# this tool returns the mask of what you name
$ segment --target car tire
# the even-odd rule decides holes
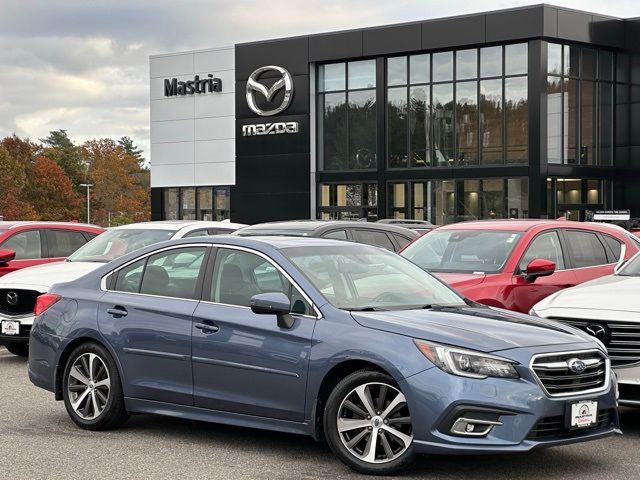
[[[16,343],[9,343],[4,346],[8,351],[14,355],[22,357],[28,357],[29,347],[26,343],[22,344]]]
[[[67,412],[76,425],[83,429],[96,431],[113,429],[122,425],[129,417],[125,407],[120,376],[114,360],[107,350],[102,346],[96,343],[84,343],[76,348],[68,358],[64,368],[63,379],[63,398]]]
[[[397,384],[392,377],[379,371],[366,369],[354,372],[338,383],[328,398],[323,419],[325,435],[332,452],[351,469],[364,474],[375,475],[387,475],[395,473],[408,467],[415,458],[411,420],[405,398]],[[369,405],[365,405],[363,398],[367,400]]]

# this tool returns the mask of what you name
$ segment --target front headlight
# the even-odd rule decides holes
[[[514,367],[515,362],[507,359],[470,350],[414,339],[414,342],[420,351],[435,365],[442,370],[451,374],[470,378],[483,379],[488,377],[509,378],[520,378]]]

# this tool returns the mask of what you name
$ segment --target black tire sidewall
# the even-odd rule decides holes
[[[124,408],[124,401],[119,373],[116,364],[109,352],[102,346],[96,343],[86,343],[77,347],[69,356],[64,368],[62,389],[64,403],[67,411],[72,420],[81,428],[91,430],[99,430],[111,428],[110,425],[114,421],[114,417],[121,415]],[[82,419],[72,408],[68,392],[69,373],[72,366],[79,357],[88,353],[92,353],[96,355],[103,361],[107,368],[110,380],[110,394],[105,408],[97,418],[90,420]]]
[[[344,463],[349,467],[358,472],[371,475],[386,475],[398,472],[404,469],[414,460],[415,456],[413,449],[413,444],[398,458],[386,463],[374,464],[363,461],[353,456],[343,444],[337,429],[337,420],[338,410],[343,401],[350,392],[360,385],[375,382],[384,383],[402,391],[391,376],[375,370],[360,370],[349,375],[339,382],[329,396],[324,413],[323,421],[326,440],[333,453]]]

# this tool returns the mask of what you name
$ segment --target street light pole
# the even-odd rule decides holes
[[[93,184],[85,183],[84,183],[79,185],[79,186],[84,187],[86,187],[87,195],[87,224],[90,224],[90,188],[94,186]]]

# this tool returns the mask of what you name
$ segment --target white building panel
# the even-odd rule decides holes
[[[222,163],[213,163],[195,164],[195,179],[206,178],[215,178],[215,185],[235,185],[235,162],[224,162]]]
[[[184,120],[170,120],[151,123],[151,128],[153,132],[151,139],[151,144],[158,143],[194,141],[194,119],[186,119]]]
[[[172,165],[170,164],[152,166],[151,187],[185,186],[191,186],[195,185],[195,165],[193,163],[189,164]]]
[[[195,140],[218,140],[235,139],[235,123],[233,117],[211,117],[209,118],[197,118],[195,121]]]
[[[194,164],[194,142],[179,142],[175,143],[151,144],[152,171],[156,165],[178,164]]]
[[[210,72],[228,70],[234,70],[235,57],[234,54],[234,47],[227,47],[223,48],[194,52],[194,69],[196,72],[205,71]]]
[[[154,56],[150,58],[150,77],[152,78],[165,77],[189,74],[194,72],[194,56],[193,52],[187,52],[185,53],[166,55]]]
[[[150,110],[151,114],[151,121],[162,121],[171,120],[190,119],[194,118],[195,106],[194,108],[195,98],[181,98],[169,98],[165,99],[151,100],[151,106]]]

